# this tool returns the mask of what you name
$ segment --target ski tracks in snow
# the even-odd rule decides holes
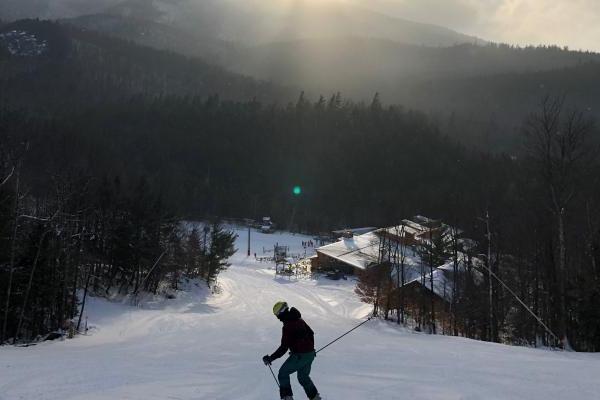
[[[219,277],[220,294],[212,295],[200,288],[181,295],[178,299],[133,307],[96,298],[89,299],[90,324],[97,326],[92,335],[58,343],[45,343],[29,348],[0,347],[0,400],[232,400],[260,400],[277,398],[277,388],[269,371],[261,362],[262,355],[270,353],[278,346],[282,324],[272,316],[271,308],[276,301],[283,300],[298,308],[316,333],[316,346],[320,347],[353,327],[369,315],[370,307],[360,302],[354,293],[354,281],[305,280],[277,277],[268,265],[245,256],[246,229],[239,231],[238,245],[243,249],[232,258],[232,266]],[[313,366],[313,379],[327,400],[513,400],[596,399],[600,390],[600,356],[593,354],[563,353],[483,343],[465,339],[412,333],[382,321],[371,321],[319,354]],[[288,245],[293,253],[304,252],[300,242],[310,239],[299,235],[253,233],[252,252],[271,248],[276,243]],[[298,400],[305,398],[296,380],[291,380]],[[275,372],[281,361],[273,365]]]

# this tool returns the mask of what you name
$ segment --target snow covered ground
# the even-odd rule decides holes
[[[369,308],[356,299],[351,281],[299,280],[275,277],[271,266],[246,257],[247,232],[241,229],[238,241],[239,252],[232,259],[233,266],[219,278],[223,293],[212,295],[204,288],[197,288],[174,299],[135,307],[92,298],[88,310],[90,325],[96,326],[89,335],[70,340],[24,348],[0,347],[0,400],[68,399],[105,400],[110,399],[233,400],[278,399],[274,378],[260,360],[262,356],[272,352],[278,345],[281,324],[270,314],[273,303],[281,299],[298,308],[315,331],[318,348],[355,325],[369,313]],[[327,400],[425,399],[430,400],[522,399],[533,400],[591,400],[600,398],[600,355],[556,352],[484,343],[465,339],[412,333],[380,321],[371,321],[318,355],[312,373],[316,385]],[[290,245],[292,252],[304,253],[301,243],[307,237],[287,234],[264,235],[253,231],[252,252],[262,256],[263,247],[269,249],[276,243]],[[297,399],[306,398],[297,383],[292,379]]]

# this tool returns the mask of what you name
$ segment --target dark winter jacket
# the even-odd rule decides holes
[[[291,353],[306,353],[314,351],[314,333],[312,330],[301,317],[300,311],[292,307],[289,311],[283,313],[278,317],[283,323],[281,345],[270,357],[273,360],[279,358],[285,354],[288,349],[289,349]]]

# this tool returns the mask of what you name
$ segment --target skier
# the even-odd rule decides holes
[[[283,356],[289,348],[291,354],[281,367],[278,374],[278,378],[280,387],[280,397],[284,400],[293,400],[293,395],[290,380],[290,375],[296,371],[298,380],[310,400],[322,400],[309,375],[311,370],[312,363],[316,356],[314,345],[314,332],[302,318],[300,313],[294,306],[290,309],[285,301],[275,303],[273,310],[274,315],[283,323],[281,344],[277,350],[271,355],[267,355],[262,358],[265,365],[270,365],[275,360]]]

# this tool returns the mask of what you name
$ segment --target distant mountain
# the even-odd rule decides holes
[[[285,85],[294,85],[316,95],[340,91],[351,98],[368,98],[380,91],[387,101],[396,102],[404,97],[395,89],[407,82],[426,82],[437,79],[451,79],[509,73],[526,73],[572,67],[591,61],[600,61],[600,54],[567,51],[556,47],[520,49],[504,45],[494,45],[442,28],[393,18],[355,6],[330,2],[278,0],[206,0],[199,2],[188,0],[126,0],[104,10],[102,14],[88,15],[69,20],[72,24],[154,47],[200,57],[239,73]]]
[[[370,101],[377,92],[382,101],[421,110],[435,117],[443,131],[471,145],[497,151],[513,151],[520,141],[519,134],[524,118],[539,106],[541,99],[547,95],[567,95],[570,104],[582,108],[590,116],[600,119],[600,53],[570,51],[556,47],[535,47],[521,48],[504,45],[489,44],[484,46],[465,44],[448,47],[432,47],[403,44],[387,40],[367,38],[337,38],[326,40],[305,40],[267,44],[239,50],[223,63],[232,70],[277,83],[291,83],[304,89],[308,97],[313,99],[339,91],[346,97]]]
[[[450,79],[441,79],[417,82],[405,82],[395,88],[399,96],[398,101],[438,116],[441,129],[446,133],[468,143],[491,150],[514,151],[522,140],[519,138],[524,119],[532,112],[538,109],[543,98],[548,95],[557,96],[565,96],[570,107],[574,107],[583,112],[586,117],[600,121],[600,62],[587,62],[576,66],[536,72],[520,73],[515,72],[492,75]]]
[[[62,21],[74,26],[134,42],[142,45],[164,50],[170,50],[187,56],[201,57],[214,63],[218,63],[234,48],[230,43],[219,39],[207,33],[190,32],[172,25],[153,21],[153,20],[111,13],[103,13],[83,16]]]
[[[402,44],[387,40],[367,38],[336,38],[275,43],[241,49],[236,53],[229,53],[231,57],[223,64],[238,72],[280,83],[293,83],[315,94],[324,94],[339,91],[356,98],[370,98],[376,92],[380,92],[387,101],[394,102],[405,98],[399,88],[407,83],[424,82],[440,79],[451,79],[486,76],[510,73],[526,73],[566,68],[584,64],[591,61],[600,62],[600,54],[568,51],[554,47],[544,48],[516,48],[504,45],[480,45],[465,44],[448,47],[431,47]]]
[[[121,2],[123,0],[2,0],[0,3],[0,19],[8,21],[30,18],[36,18],[51,19],[75,17],[86,14],[95,13]]]
[[[346,3],[333,1],[263,0],[206,0],[202,1],[188,0],[126,0],[106,9],[105,13],[163,23],[193,33],[201,33],[223,40],[246,45],[312,38],[343,37],[350,36],[382,38],[399,42],[433,46],[446,46],[461,43],[484,43],[480,39],[453,31],[442,27],[414,22],[392,17]]]
[[[183,54],[201,57],[211,62],[240,70],[238,56],[261,45],[309,40],[326,42],[351,37],[385,40],[401,43],[432,46],[450,46],[461,43],[482,44],[481,40],[440,27],[394,18],[365,9],[347,4],[338,5],[333,2],[296,1],[284,0],[206,0],[202,1],[184,0],[124,0],[99,12],[68,19],[71,24],[153,47],[172,50]]]
[[[106,14],[165,24],[195,35],[199,33],[219,39],[248,45],[285,40],[296,40],[309,38],[355,36],[381,38],[407,43],[435,46],[444,46],[462,43],[483,43],[480,39],[437,26],[395,18],[344,2],[303,0],[140,0],[3,0],[0,4],[0,20],[14,20],[24,18],[71,18],[95,14]]]
[[[331,2],[279,0],[105,0],[104,7],[90,6],[88,14],[60,21],[75,27],[63,26],[70,57],[41,62],[48,56],[18,62],[0,42],[0,58],[11,60],[0,65],[0,87],[25,104],[33,98],[52,95],[59,100],[49,103],[56,107],[71,98],[99,101],[138,94],[168,94],[205,96],[215,93],[226,99],[255,98],[287,102],[304,89],[307,98],[313,100],[339,92],[352,99],[370,101],[377,92],[382,101],[423,110],[435,116],[443,129],[471,144],[502,149],[510,149],[522,120],[547,93],[568,94],[571,104],[578,104],[600,118],[600,91],[593,91],[600,79],[600,53],[576,52],[556,47],[521,48],[487,43],[439,27],[400,20],[356,7],[336,6]],[[64,0],[52,4],[81,5],[91,0]],[[160,51],[135,45],[131,42],[164,50]],[[23,4],[32,4],[33,0],[24,0]]]
[[[8,43],[19,49],[33,41],[44,48],[43,52],[27,54],[21,51],[6,55],[0,63],[0,95],[14,104],[68,109],[76,105],[105,103],[138,95],[154,96],[169,95],[184,95],[204,97],[217,94],[222,98],[245,100],[255,98],[267,101],[285,100],[291,95],[289,90],[226,71],[221,67],[210,65],[202,61],[173,53],[140,46],[129,42],[103,36],[97,33],[44,21],[24,20],[2,26],[0,30],[0,42],[6,50]]]

